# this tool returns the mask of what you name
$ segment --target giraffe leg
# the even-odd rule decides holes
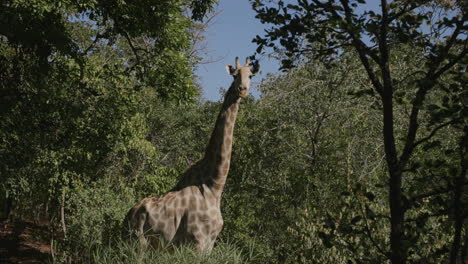
[[[138,220],[138,227],[136,231],[136,234],[140,243],[140,245],[144,248],[146,248],[148,246],[148,242],[145,236],[145,231],[144,229],[146,221],[146,214],[141,214]]]
[[[215,240],[211,240],[211,238],[207,243],[207,245],[205,251],[208,253],[210,253],[212,250],[214,246]]]
[[[199,233],[195,237],[195,248],[198,252],[202,253],[207,251],[208,241],[208,240],[204,235]]]

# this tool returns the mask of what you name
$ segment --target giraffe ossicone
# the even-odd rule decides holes
[[[225,96],[223,104],[203,158],[197,162],[184,173],[176,186],[165,194],[144,199],[131,208],[124,221],[125,232],[130,236],[136,237],[144,247],[150,244],[157,247],[161,240],[167,242],[178,244],[193,243],[199,251],[209,251],[213,248],[215,241],[223,226],[223,220],[220,208],[220,202],[230,165],[234,127],[241,99],[248,95],[251,83],[251,77],[258,72],[258,64],[252,68],[247,57],[245,65],[241,65],[236,56],[235,67],[226,64],[226,70],[234,79]]]

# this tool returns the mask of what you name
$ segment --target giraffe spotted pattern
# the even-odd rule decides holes
[[[249,58],[243,67],[236,57],[236,68],[231,65],[226,66],[227,72],[233,76],[234,80],[227,92],[204,156],[201,160],[188,169],[182,176],[178,184],[168,193],[158,196],[145,198],[130,209],[124,221],[125,232],[128,236],[137,238],[143,247],[149,246],[158,247],[162,241],[177,244],[193,243],[199,251],[210,251],[213,247],[217,237],[222,229],[223,223],[220,206],[221,197],[229,170],[232,148],[233,132],[241,98],[247,97],[250,86],[250,79],[257,72],[259,68],[251,68]]]

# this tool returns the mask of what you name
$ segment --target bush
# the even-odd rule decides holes
[[[113,181],[107,178],[88,185],[77,186],[69,195],[66,219],[67,229],[67,237],[62,243],[63,253],[72,257],[82,258],[83,254],[82,250],[111,243],[120,237],[122,226],[122,222],[129,209],[134,203],[134,192],[132,188],[126,187],[123,183]],[[74,255],[79,254],[79,256]]]

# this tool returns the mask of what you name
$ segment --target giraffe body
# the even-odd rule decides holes
[[[223,220],[220,207],[222,194],[229,169],[232,149],[233,132],[241,98],[247,96],[250,85],[250,79],[258,69],[251,69],[249,59],[244,67],[240,65],[238,58],[236,58],[236,69],[228,64],[226,68],[229,73],[234,76],[234,80],[227,92],[213,132],[207,147],[204,157],[186,171],[177,185],[168,193],[158,196],[145,198],[130,209],[124,221],[124,226],[131,235],[135,235],[143,246],[151,245],[157,246],[160,240],[176,244],[194,243],[198,250],[211,250],[223,226]]]
[[[198,249],[211,249],[223,225],[223,221],[217,199],[206,184],[199,186],[188,186],[180,190],[169,192],[160,196],[146,198],[132,208],[127,216],[127,220],[131,226],[135,227],[135,233],[142,244],[146,245],[150,244],[157,248],[160,239],[177,244],[182,244],[193,242]]]

